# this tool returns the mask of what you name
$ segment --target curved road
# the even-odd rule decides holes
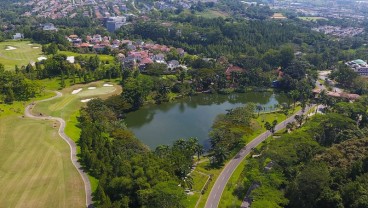
[[[64,132],[64,128],[65,130],[66,123],[62,118],[47,116],[41,116],[33,115],[31,111],[33,107],[34,107],[36,103],[48,101],[62,96],[62,93],[56,91],[56,96],[43,100],[31,103],[25,109],[25,116],[35,119],[47,119],[59,121],[60,125],[58,132],[60,136],[63,140],[67,142],[69,146],[71,151],[70,156],[70,158],[73,164],[81,176],[83,180],[86,194],[86,207],[92,207],[92,192],[90,182],[88,176],[82,169],[82,167],[78,161],[76,150],[76,145],[73,140],[71,140]]]
[[[228,162],[217,179],[214,185],[211,190],[206,202],[205,208],[218,208],[219,204],[222,194],[228,181],[232,174],[244,158],[250,153],[252,148],[254,148],[269,137],[271,134],[268,130],[254,139],[240,150],[237,155]],[[300,111],[296,113],[292,116],[280,123],[275,127],[275,131],[278,131],[286,127],[287,123],[295,121],[295,115],[300,115],[304,113],[301,109]],[[314,105],[305,108],[305,112],[309,112],[307,111],[314,106]]]

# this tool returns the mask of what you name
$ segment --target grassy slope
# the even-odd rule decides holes
[[[0,63],[4,64],[6,70],[14,70],[16,64],[20,67],[23,65],[27,65],[30,61],[37,61],[37,58],[41,56],[42,55],[41,46],[37,44],[29,45],[27,45],[31,43],[28,41],[7,41],[3,42],[0,42]],[[12,50],[5,50],[7,46],[11,46],[16,48],[18,49]],[[38,48],[32,48],[34,47],[40,47]]]
[[[75,125],[78,123],[77,118],[79,115],[79,109],[86,104],[83,103],[79,100],[93,97],[97,97],[104,98],[113,94],[121,94],[121,87],[114,91],[115,87],[102,87],[103,82],[99,81],[84,85],[79,84],[62,90],[63,97],[49,101],[37,104],[33,111],[35,113],[42,113],[48,115],[59,117],[63,118],[66,122],[65,132],[73,141],[77,142],[80,136],[81,130]],[[91,176],[89,177],[91,184],[92,191],[97,190],[98,180]],[[81,92],[75,95],[71,94],[72,90],[83,88]],[[94,90],[88,90],[88,87],[93,87],[98,87]],[[78,153],[80,151],[78,145],[77,149]]]
[[[0,185],[3,191],[0,195],[0,207],[85,207],[85,195],[83,182],[77,171],[70,161],[70,152],[69,147],[59,136],[57,132],[57,128],[53,128],[53,121],[42,121],[22,118],[9,110],[6,116],[4,114],[0,118]],[[19,102],[17,105],[22,106]]]

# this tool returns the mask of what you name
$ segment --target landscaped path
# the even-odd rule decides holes
[[[222,194],[228,181],[235,170],[244,158],[251,152],[252,148],[254,148],[271,136],[271,134],[268,130],[254,139],[240,150],[237,155],[228,162],[217,179],[214,185],[211,190],[206,202],[205,208],[217,208],[219,204]],[[278,131],[286,127],[287,123],[295,121],[295,115],[300,115],[307,111],[315,105],[305,107],[305,111],[301,110],[277,125],[275,128],[275,131]]]
[[[66,126],[66,122],[61,118],[48,116],[38,115],[33,115],[32,112],[32,108],[37,104],[35,103],[43,102],[58,98],[62,96],[62,93],[58,92],[56,92],[56,96],[43,100],[31,103],[25,109],[25,116],[35,119],[43,119],[43,120],[47,119],[59,121],[60,125],[58,132],[60,136],[63,140],[67,142],[71,150],[70,157],[73,164],[81,176],[83,180],[86,194],[86,207],[92,207],[92,192],[90,182],[88,176],[82,169],[81,165],[78,161],[76,147],[76,145],[73,140],[68,137],[64,132],[65,126]]]

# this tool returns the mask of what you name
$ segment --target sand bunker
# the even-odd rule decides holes
[[[97,88],[95,87],[88,87],[89,90],[93,90]]]
[[[91,99],[84,99],[80,101],[84,103],[88,102],[94,98],[89,98]]]
[[[76,90],[73,90],[71,94],[76,94],[80,92],[81,90],[82,92],[82,88],[80,88]]]
[[[38,49],[40,47],[31,47],[34,49]]]
[[[5,50],[10,51],[8,50],[13,50],[18,49],[12,46],[7,46]]]
[[[26,45],[32,46],[34,44],[28,44]]]
[[[113,87],[113,85],[109,84],[105,84],[102,86],[107,87]]]
[[[37,57],[38,61],[46,60],[47,58],[42,56],[38,58]]]

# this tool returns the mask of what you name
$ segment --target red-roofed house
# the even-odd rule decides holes
[[[234,71],[235,72],[243,73],[245,70],[237,66],[230,65],[226,70],[225,72],[226,78],[227,80],[231,80],[231,75]]]

